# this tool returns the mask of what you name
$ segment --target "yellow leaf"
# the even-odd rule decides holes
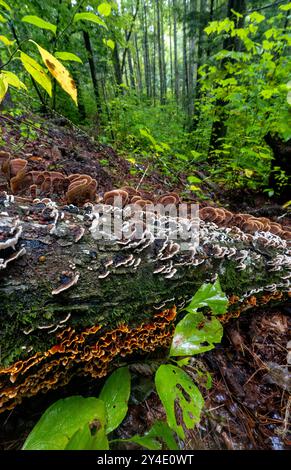
[[[64,67],[62,63],[57,60],[54,56],[40,46],[34,41],[30,40],[32,42],[36,45],[41,55],[43,61],[54,78],[58,81],[60,85],[71,97],[77,105],[77,90],[76,85],[68,70]]]
[[[4,78],[0,76],[0,103],[1,103],[6,94],[6,93],[8,89],[8,84]]]
[[[36,82],[40,84],[47,92],[51,97],[52,95],[52,85],[50,80],[45,71],[38,62],[37,62],[32,58],[23,52],[21,52],[20,55],[20,59],[24,67],[27,71],[33,78]]]
[[[13,45],[12,44],[16,41],[13,41],[9,40],[6,36],[2,35],[0,35],[0,41],[2,42],[7,46]]]
[[[1,75],[8,84],[17,88],[22,88],[27,90],[27,88],[25,84],[13,73],[9,71],[3,71]]]
[[[201,188],[195,185],[190,185],[189,188],[191,191],[199,191],[200,189]]]
[[[251,170],[247,169],[243,170],[245,171],[245,174],[247,178],[250,178],[253,174],[254,172]]]

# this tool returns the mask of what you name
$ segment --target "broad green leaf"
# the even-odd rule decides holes
[[[62,63],[57,60],[54,56],[40,46],[34,41],[30,40],[32,42],[36,45],[41,55],[43,61],[52,75],[58,82],[63,89],[65,91],[69,94],[75,103],[77,105],[77,90],[76,85],[68,70],[64,67]]]
[[[115,46],[115,42],[113,40],[109,39],[108,40],[104,39],[103,38],[103,43],[107,46],[113,50],[114,50]]]
[[[3,17],[4,16],[0,14],[0,22],[5,23],[8,21]]]
[[[82,13],[77,13],[74,17],[74,22],[82,21],[83,20],[93,22],[105,28],[106,29],[108,29],[107,26],[103,20],[98,17],[98,16],[91,12],[84,12]]]
[[[0,76],[0,103],[2,102],[5,96],[8,89],[8,85],[7,81]]]
[[[192,380],[189,375],[179,368],[171,365],[161,365],[157,371],[155,377],[155,381],[157,392],[162,402],[166,412],[168,425],[176,432],[181,439],[185,438],[184,430],[181,424],[177,422],[175,411],[175,405],[179,406],[181,412],[184,425],[189,429],[193,429],[194,425],[199,423],[202,407],[203,409],[204,402],[203,398],[198,388],[194,385]]]
[[[56,52],[55,53],[55,57],[56,57],[64,61],[73,61],[77,62],[82,63],[82,61],[78,56],[74,54],[69,52],[64,52],[58,51]]]
[[[256,23],[260,23],[265,20],[265,16],[257,12],[254,12],[250,14],[249,17],[251,21]]]
[[[202,285],[196,293],[192,299],[190,303],[186,308],[187,311],[194,311],[202,307],[209,307],[214,314],[220,315],[226,313],[228,304],[228,300],[226,296],[221,289],[219,279],[217,279],[214,284],[207,283]]]
[[[283,11],[287,11],[291,10],[291,2],[289,3],[288,4],[279,6],[279,9]]]
[[[2,74],[9,85],[11,85],[19,89],[20,88],[27,89],[26,85],[13,73],[9,71],[3,71]]]
[[[21,52],[20,55],[20,59],[24,67],[37,83],[43,87],[49,95],[50,96],[52,96],[52,84],[50,79],[41,65],[32,58],[23,52]]]
[[[69,441],[64,450],[109,450],[109,445],[107,437],[105,431],[104,422],[102,426],[99,419],[94,426],[94,422],[89,426],[87,423],[83,428],[76,431]]]
[[[0,35],[0,41],[3,42],[6,46],[10,46],[10,45],[14,44],[15,41],[13,41],[9,40],[6,36]]]
[[[0,0],[0,6],[3,6],[7,11],[11,11],[11,9],[9,5],[3,0]]]
[[[65,449],[74,434],[88,424],[94,426],[96,429],[105,427],[106,423],[105,417],[106,415],[105,405],[102,401],[94,397],[86,398],[79,396],[73,396],[68,398],[59,400],[48,408],[34,427],[27,438],[23,446],[23,450],[61,450]]]
[[[149,450],[160,450],[166,448],[170,450],[179,450],[179,449],[174,437],[173,432],[167,424],[167,423],[161,421],[157,421],[152,427],[149,431],[142,436],[136,435],[131,438],[126,440],[126,442],[133,442]]]
[[[97,8],[99,13],[103,16],[109,16],[111,13],[111,5],[109,3],[105,2],[103,3],[101,3]]]
[[[50,30],[51,31],[55,34],[56,34],[57,27],[53,24],[42,19],[37,16],[33,15],[27,15],[23,17],[21,21],[24,22],[34,25],[42,29]]]
[[[130,395],[131,381],[130,373],[127,367],[116,369],[106,381],[100,393],[99,398],[104,401],[107,413],[107,420],[106,433],[108,434],[118,427],[126,416],[128,408],[128,400]]]
[[[216,318],[212,317],[209,319],[204,316],[202,312],[196,312],[194,313],[188,313],[176,326],[170,352],[170,356],[185,356],[199,354],[210,350],[215,347],[214,343],[220,343],[223,335],[223,328],[220,322]]]

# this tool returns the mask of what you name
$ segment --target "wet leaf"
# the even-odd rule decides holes
[[[208,319],[200,312],[193,313],[189,313],[177,324],[174,335],[170,351],[170,356],[183,356],[199,354],[212,349],[215,347],[214,343],[220,343],[223,335],[223,328],[220,322],[215,318]]]
[[[128,402],[130,394],[131,382],[131,378],[130,373],[127,367],[116,369],[106,381],[100,393],[99,398],[104,401],[107,413],[107,420],[106,433],[108,434],[118,427],[126,416],[128,408]]]
[[[105,428],[106,422],[105,418],[106,414],[105,405],[100,399],[94,398],[84,398],[80,396],[74,396],[68,398],[59,400],[49,407],[35,426],[27,438],[23,446],[23,450],[61,450],[65,449],[73,435],[85,426],[91,423],[98,423],[97,427]]]
[[[203,284],[193,297],[190,304],[186,308],[187,311],[193,311],[199,308],[204,307],[209,307],[213,313],[219,315],[223,314],[227,311],[228,301],[227,297],[223,292],[221,288],[219,280],[217,279],[214,284],[206,283],[208,284]]]
[[[193,383],[189,375],[179,368],[171,365],[161,365],[156,374],[155,379],[156,389],[166,411],[168,425],[176,432],[181,439],[185,439],[185,434],[182,425],[177,423],[175,411],[175,403],[180,407],[184,425],[189,429],[193,429],[194,425],[200,421],[200,417],[204,402],[203,398],[198,388]]]

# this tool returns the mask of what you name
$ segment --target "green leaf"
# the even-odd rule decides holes
[[[279,6],[279,9],[283,11],[287,11],[291,10],[291,2],[289,3],[288,4]]]
[[[254,12],[249,15],[250,21],[257,23],[260,23],[265,20],[265,16],[257,12]]]
[[[189,176],[187,179],[189,183],[201,183],[202,181],[201,179],[195,176]]]
[[[33,79],[43,87],[49,95],[50,96],[52,96],[52,84],[50,79],[47,75],[44,69],[32,58],[23,52],[21,52],[20,55],[20,59],[24,67],[27,71],[33,78]]]
[[[202,307],[209,307],[214,314],[220,315],[226,313],[228,304],[228,300],[226,296],[223,292],[220,285],[219,279],[217,279],[214,284],[208,283],[201,286],[192,299],[186,310],[192,312]]]
[[[109,39],[108,40],[104,39],[103,38],[103,43],[107,46],[113,50],[114,50],[115,46],[115,42],[113,40]]]
[[[81,63],[83,63],[81,59],[76,55],[72,53],[68,52],[62,52],[58,51],[56,52],[55,53],[55,57],[56,57],[64,61],[73,61]]]
[[[8,89],[8,85],[7,81],[0,76],[0,103],[2,102],[5,96]]]
[[[176,442],[174,437],[173,432],[170,428],[167,423],[161,421],[157,421],[152,427],[149,431],[142,436],[136,435],[131,438],[126,440],[126,442],[132,442],[137,444],[149,450],[160,450],[166,446],[168,450],[180,450]],[[161,444],[164,443],[164,446]]]
[[[3,71],[2,73],[5,78],[5,79],[9,85],[13,86],[19,89],[22,88],[27,90],[27,88],[25,84],[13,73],[9,71]]]
[[[48,408],[28,436],[23,446],[23,450],[61,450],[65,449],[73,435],[88,424],[93,426],[97,429],[104,429],[106,424],[106,412],[104,403],[100,400],[94,397],[86,398],[79,396],[73,396],[68,398],[59,400]]]
[[[204,316],[202,312],[196,312],[194,313],[188,313],[176,326],[170,352],[170,356],[184,356],[200,354],[210,350],[215,347],[214,343],[220,343],[223,335],[223,328],[220,322],[216,318],[212,317],[208,319]]]
[[[65,450],[109,450],[109,445],[107,437],[105,433],[105,427],[99,424],[100,420],[95,423],[93,422],[90,426],[87,424],[82,428],[76,431],[70,439],[68,443],[65,448]]]
[[[51,31],[55,34],[56,34],[57,27],[51,23],[46,21],[42,19],[37,16],[33,15],[27,15],[23,17],[21,21],[24,22],[34,25],[42,29],[50,30]]]
[[[200,421],[200,417],[204,402],[203,398],[198,388],[194,385],[192,380],[189,375],[179,368],[171,365],[161,365],[157,371],[155,377],[155,381],[157,392],[162,402],[166,412],[168,425],[176,432],[181,439],[185,438],[184,430],[181,424],[178,424],[175,413],[175,405],[181,409],[183,422],[187,429],[191,429]]]
[[[0,22],[5,23],[8,21],[3,17],[4,16],[0,14]]]
[[[0,0],[0,6],[3,6],[7,11],[11,11],[11,9],[9,5],[3,0]]]
[[[15,41],[13,41],[9,40],[6,36],[0,35],[0,41],[3,42],[6,46],[10,46],[10,45],[14,44]]]
[[[107,26],[104,21],[99,18],[98,16],[91,12],[85,12],[81,13],[77,13],[74,18],[74,22],[83,21],[81,20],[93,22],[105,28],[106,29],[108,29]]]
[[[107,420],[106,433],[108,434],[118,427],[126,416],[128,408],[128,400],[130,395],[131,381],[130,373],[127,367],[116,369],[106,381],[100,393],[99,398],[104,401],[107,413]]]
[[[109,16],[111,13],[111,5],[109,3],[105,2],[103,3],[101,3],[97,8],[99,13],[103,16]]]

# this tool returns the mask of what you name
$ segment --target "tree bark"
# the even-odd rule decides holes
[[[102,114],[102,109],[99,89],[97,79],[96,67],[95,65],[92,47],[89,33],[84,30],[82,31],[83,35],[84,43],[85,47],[88,57],[88,61],[90,69],[91,77],[96,104],[98,113],[100,118]]]

